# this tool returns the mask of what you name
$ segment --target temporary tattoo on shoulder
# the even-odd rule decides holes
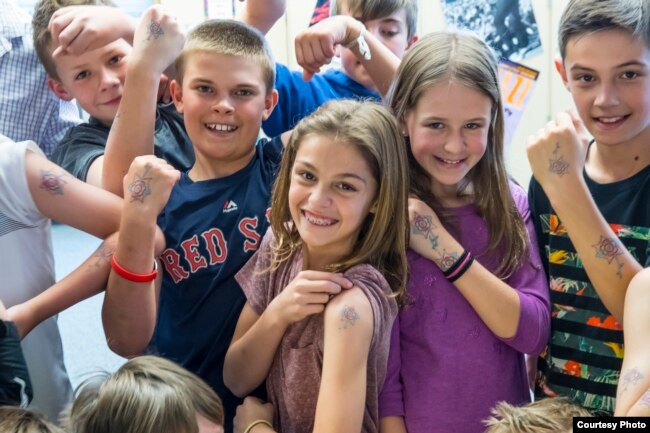
[[[433,222],[433,218],[428,215],[421,215],[415,212],[415,216],[413,220],[410,224],[411,226],[411,233],[414,235],[422,235],[431,242],[432,249],[437,249],[438,245],[438,237],[433,233],[433,229],[437,227]]]
[[[149,26],[148,32],[148,36],[145,40],[150,40],[151,38],[158,39],[159,37],[164,35],[164,31],[160,23],[152,20]]]
[[[638,369],[635,367],[626,372],[620,380],[621,393],[627,391],[630,386],[633,386],[643,379],[644,377]]]
[[[357,322],[360,317],[357,311],[352,307],[345,305],[341,311],[339,330],[344,330],[348,328],[353,326]]]
[[[95,262],[91,263],[90,267],[95,269],[101,267],[105,263],[110,262],[111,257],[115,251],[115,244],[104,241],[98,248],[93,255],[93,258],[95,258]]]
[[[455,252],[447,253],[444,249],[442,254],[438,261],[440,269],[444,272],[451,268],[458,260],[459,254]]]
[[[569,163],[563,159],[562,155],[559,154],[560,149],[559,143],[556,143],[555,151],[554,149],[553,154],[553,158],[549,160],[549,172],[557,174],[560,176],[562,176],[568,172]]]
[[[39,188],[48,191],[54,195],[64,195],[63,187],[66,183],[62,178],[66,175],[64,174],[57,175],[48,170],[41,170],[41,182]]]
[[[136,174],[134,181],[128,185],[128,189],[131,194],[131,202],[136,201],[144,202],[144,199],[146,196],[151,194],[150,182],[152,178],[147,176],[151,168],[151,164],[146,164],[144,171],[141,175]]]
[[[624,264],[620,257],[623,253],[623,251],[620,242],[617,238],[606,238],[601,236],[597,243],[592,245],[596,252],[596,257],[605,259],[610,265],[614,260],[616,263],[616,273],[619,278],[623,278],[621,271]]]

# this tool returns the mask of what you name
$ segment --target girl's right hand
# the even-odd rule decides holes
[[[287,287],[270,303],[269,307],[285,325],[299,321],[310,315],[321,313],[333,295],[338,294],[343,289],[348,289],[352,287],[352,283],[340,274],[327,272],[309,271],[301,271]]]

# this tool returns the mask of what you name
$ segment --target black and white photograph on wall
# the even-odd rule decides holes
[[[541,42],[531,0],[442,0],[442,3],[447,29],[459,31],[466,30],[474,32],[491,46],[500,57],[515,61],[520,61],[528,57],[541,53]]]

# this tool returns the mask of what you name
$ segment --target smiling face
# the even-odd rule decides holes
[[[414,36],[410,41],[408,38],[408,30],[406,21],[406,12],[403,8],[385,17],[365,21],[364,24],[368,32],[372,34],[400,59],[408,47],[418,39]],[[341,61],[342,67],[346,74],[355,81],[370,89],[376,89],[375,85],[368,73],[360,62],[351,50],[345,48],[341,48]],[[340,15],[351,15],[345,4],[341,4]]]
[[[216,177],[233,173],[246,166],[252,157],[262,121],[268,118],[278,100],[276,90],[267,91],[261,66],[251,59],[244,57],[201,51],[197,51],[187,56],[182,85],[172,81],[171,90],[177,110],[184,114],[184,122],[189,136],[194,146],[196,162],[193,172],[198,167],[207,177]]]
[[[642,39],[633,37],[627,30],[615,29],[594,32],[569,39],[563,64],[557,66],[567,88],[571,93],[580,116],[591,134],[599,145],[612,146],[612,145],[649,143],[650,137],[650,50]]]
[[[106,125],[111,125],[116,114],[121,98],[126,70],[127,59],[132,49],[130,45],[121,38],[111,43],[80,55],[63,54],[54,59],[59,80],[49,79],[48,84],[57,96],[65,100],[75,99],[87,113]]]
[[[357,240],[360,230],[374,203],[378,188],[377,182],[372,174],[367,162],[358,150],[348,143],[333,140],[326,136],[311,135],[304,138],[299,146],[291,172],[289,191],[289,205],[291,216],[305,247],[306,261],[310,266],[328,265],[349,254]]]
[[[491,121],[492,101],[488,96],[477,90],[452,82],[443,82],[429,88],[423,92],[414,108],[406,114],[404,123],[410,139],[411,150],[416,161],[432,178],[432,191],[437,198],[450,204],[454,202],[459,183],[467,176],[469,172],[480,160],[486,152]]]

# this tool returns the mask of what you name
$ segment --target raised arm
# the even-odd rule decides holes
[[[574,114],[566,112],[559,112],[554,121],[549,122],[546,127],[528,139],[528,156],[535,179],[539,182],[566,230],[578,254],[591,283],[610,313],[623,324],[625,294],[632,277],[641,270],[641,266],[623,245],[600,212],[588,189],[583,174],[588,146],[587,133],[581,120]]]
[[[286,0],[247,0],[244,7],[235,18],[257,29],[265,35],[284,14],[286,9]]]
[[[331,294],[339,293],[342,287],[350,287],[349,281],[337,274],[313,271],[302,271],[296,277],[268,306],[260,316],[255,312],[249,303],[246,304],[240,316],[231,345],[226,355],[224,367],[224,382],[236,396],[246,396],[266,379],[277,349],[288,326],[310,315],[323,312]]]
[[[106,238],[118,230],[121,216],[122,199],[112,194],[83,182],[77,179],[55,164],[35,153],[28,151],[25,158],[25,172],[31,196],[40,212],[45,216],[84,231],[100,238]],[[115,245],[114,236],[105,241],[96,252],[68,276],[34,298],[9,309],[9,315],[16,324],[21,338],[42,321],[103,290],[108,276],[110,256]]]
[[[303,67],[303,78],[308,81],[313,75],[319,72],[321,67],[331,62],[340,46],[349,46],[353,41],[357,41],[361,33],[365,28],[363,23],[348,16],[339,15],[327,18],[307,29],[297,36],[295,40],[295,46],[297,62]],[[364,38],[367,45],[369,55],[364,55],[365,50],[360,50],[361,44],[357,42],[350,48],[364,67],[372,79],[382,96],[387,94],[395,73],[401,60],[370,32],[365,32]]]
[[[537,264],[536,269],[528,262],[520,266],[526,270],[517,270],[507,283],[495,275],[475,260],[464,273],[453,283],[486,325],[496,336],[519,352],[536,354],[540,353],[547,341],[550,325],[550,304],[547,285],[541,269],[535,243],[532,241],[530,248],[531,262]],[[410,247],[421,255],[436,263],[443,272],[449,270],[456,262],[460,260],[465,249],[443,226],[435,213],[424,202],[411,198],[409,202],[409,212],[411,228]],[[531,239],[535,239],[529,214],[524,217]],[[481,291],[474,290],[481,286]]]
[[[151,274],[157,257],[164,247],[164,237],[156,223],[157,217],[167,202],[172,189],[181,174],[163,160],[152,156],[143,156],[135,159],[124,181],[124,189],[126,194],[117,248],[114,257],[118,264],[129,272],[140,275]],[[134,282],[111,271],[106,290],[102,312],[103,323],[108,345],[115,352],[123,356],[131,356],[141,354],[152,337],[156,321],[158,292],[162,278],[162,268],[158,262],[159,273],[156,279],[143,282]]]
[[[121,102],[108,138],[103,162],[102,185],[107,190],[123,196],[122,181],[135,157],[142,155],[152,155],[154,151],[154,131],[159,84],[163,71],[175,60],[183,45],[184,38],[175,19],[157,6],[151,6],[142,16],[134,36],[133,51],[129,59]]]
[[[634,277],[628,289],[625,304],[624,334],[625,342],[625,355],[618,385],[617,392],[615,416],[650,416],[650,313],[650,268],[646,268]]]

